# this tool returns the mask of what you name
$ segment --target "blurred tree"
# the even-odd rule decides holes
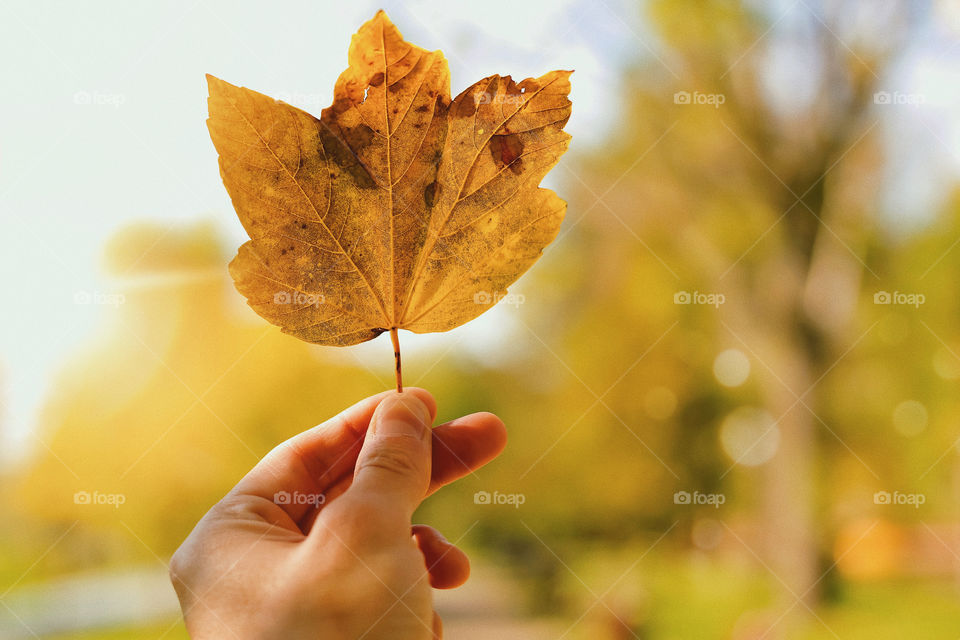
[[[865,275],[872,286],[882,282],[869,264],[883,163],[874,93],[911,29],[910,3],[839,3],[796,6],[779,17],[738,2],[650,2],[652,25],[663,44],[663,57],[640,64],[626,79],[624,115],[614,138],[571,170],[584,187],[571,208],[582,264],[591,266],[584,277],[603,284],[577,290],[580,317],[570,319],[573,331],[602,335],[597,318],[617,318],[617,325],[639,335],[641,344],[632,345],[629,333],[610,347],[632,355],[604,360],[614,376],[670,324],[636,301],[694,292],[723,294],[725,302],[716,308],[701,305],[677,306],[673,314],[682,330],[664,338],[664,346],[701,371],[709,371],[717,353],[725,347],[741,351],[753,368],[752,384],[722,393],[714,383],[690,373],[647,372],[669,382],[678,401],[678,458],[670,462],[689,486],[708,492],[729,473],[713,452],[696,455],[704,426],[718,422],[734,403],[758,403],[771,418],[740,450],[727,451],[736,462],[745,462],[771,432],[780,434],[776,452],[755,478],[762,490],[762,544],[758,551],[784,588],[783,606],[800,610],[815,603],[823,567],[817,525],[816,468],[820,435],[842,442],[841,428],[822,419],[823,378],[858,345],[866,328],[856,314]],[[609,401],[624,422],[635,425],[628,401],[618,403],[612,393]],[[653,361],[638,364],[627,380],[634,382]],[[639,247],[646,249],[645,264],[636,265]],[[581,371],[579,357],[570,368]]]

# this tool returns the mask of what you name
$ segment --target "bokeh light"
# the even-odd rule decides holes
[[[716,378],[721,384],[727,387],[737,387],[741,385],[748,379],[750,372],[750,362],[746,355],[738,349],[727,349],[718,354],[713,363],[713,371]]]
[[[780,429],[771,415],[762,409],[751,407],[740,407],[729,414],[724,420],[720,429],[720,438],[724,451],[734,463],[746,466],[758,466],[768,461],[776,454],[780,441]]]

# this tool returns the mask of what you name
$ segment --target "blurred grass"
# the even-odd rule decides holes
[[[905,638],[956,638],[960,629],[960,602],[955,584],[946,580],[915,580],[894,580],[868,584],[844,583],[840,602],[825,604],[818,613],[825,623],[845,640],[901,640]],[[815,620],[799,637],[803,640],[816,640],[834,636]]]
[[[631,627],[622,629],[622,637],[680,640],[752,640],[763,635],[786,611],[787,604],[774,602],[776,579],[761,566],[705,554],[668,552],[649,555],[618,582],[631,565],[612,556],[604,559],[594,556],[564,578],[567,607],[564,615],[574,627],[568,637],[585,640],[600,637],[621,637],[610,632],[619,625],[612,618],[611,610]],[[914,578],[877,581],[839,581],[832,593],[813,616],[800,616],[801,623],[785,636],[791,640],[901,640],[905,638],[956,638],[960,623],[960,601],[956,585],[952,581]],[[579,622],[573,623],[597,601],[591,591],[602,599]],[[621,553],[619,559],[637,558],[638,548],[631,553]],[[803,611],[798,603],[794,609]]]
[[[782,611],[775,609],[759,609],[770,601],[768,578],[763,572],[728,563],[662,555],[635,574],[649,591],[645,593],[646,612],[635,612],[643,622],[634,627],[638,638],[669,638],[673,640],[725,640],[747,637],[745,619],[754,618],[762,630],[762,622],[776,619]],[[902,640],[906,638],[954,638],[960,626],[960,606],[954,585],[947,581],[891,580],[877,583],[844,584],[838,601],[824,605],[817,613],[822,622],[809,618],[803,628],[787,636],[796,640],[820,640],[841,638],[845,640]],[[189,640],[183,624],[170,621],[146,626],[49,636],[47,640]],[[567,637],[576,640],[600,637],[609,622],[602,614],[606,609],[599,604],[573,628]],[[582,612],[581,608],[575,607],[563,616],[572,625]],[[591,604],[585,601],[584,610]]]
[[[72,633],[64,635],[48,636],[49,640],[190,640],[183,623],[178,621],[174,627],[174,620],[162,624],[158,623],[142,627],[126,627],[121,629],[105,630],[100,630],[78,633]]]
[[[683,549],[663,540],[656,546],[654,538],[644,538],[620,545],[597,544],[581,546],[557,580],[555,595],[528,588],[533,598],[552,603],[544,608],[528,607],[570,632],[566,637],[575,640],[624,637],[679,640],[743,640],[757,638],[785,612],[786,603],[775,601],[777,579],[757,562],[731,552]],[[923,578],[871,580],[855,580],[829,575],[821,583],[827,593],[815,617],[801,615],[799,624],[784,636],[790,640],[901,640],[905,638],[954,638],[960,626],[960,605],[956,584],[948,579]],[[187,632],[180,621],[168,620],[147,625],[46,636],[46,640],[188,640]],[[473,617],[467,623],[481,634],[483,625],[502,625],[511,615],[492,608],[483,621]],[[471,554],[476,568],[499,561],[476,550]],[[560,557],[568,557],[568,550],[560,542],[554,547]],[[523,584],[522,576],[505,573],[506,580]],[[612,619],[615,613],[627,627]],[[610,632],[620,627],[622,635]]]

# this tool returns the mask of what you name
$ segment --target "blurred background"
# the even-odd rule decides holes
[[[351,34],[382,5],[410,42],[446,52],[455,93],[492,72],[533,77],[554,68],[573,68],[572,148],[547,180],[570,204],[561,235],[503,303],[471,324],[438,336],[403,333],[405,381],[433,391],[443,420],[478,410],[496,411],[507,423],[511,441],[501,459],[431,498],[417,516],[471,552],[475,574],[466,587],[437,596],[450,638],[821,639],[956,638],[960,627],[960,182],[960,1],[554,0],[550,2],[263,3],[190,0],[166,3],[5,2],[0,10],[0,58],[6,87],[0,105],[0,323],[0,638],[186,638],[164,564],[198,519],[272,446],[392,383],[392,353],[386,336],[352,349],[320,348],[283,335],[247,309],[225,268],[244,235],[220,180],[206,128],[206,72],[317,113],[329,104]]]

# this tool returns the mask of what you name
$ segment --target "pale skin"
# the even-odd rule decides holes
[[[431,429],[436,413],[436,400],[424,389],[408,388],[401,394],[391,391],[367,398],[321,425],[295,436],[274,449],[208,512],[171,559],[170,571],[192,639],[223,639],[426,640],[443,637],[441,621],[433,609],[432,589],[458,587],[470,576],[467,555],[431,527],[411,524],[414,510],[430,493],[484,465],[501,452],[507,439],[504,424],[491,413],[473,413]]]

